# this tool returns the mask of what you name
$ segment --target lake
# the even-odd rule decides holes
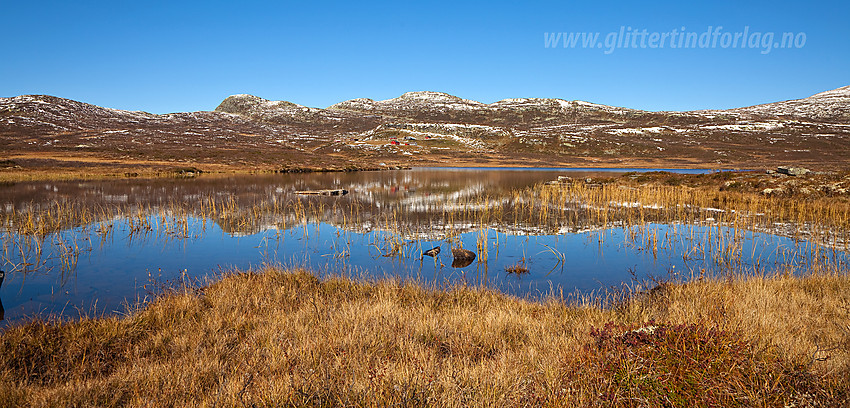
[[[307,268],[319,274],[372,278],[396,277],[434,286],[465,284],[488,286],[512,295],[533,297],[600,295],[624,285],[649,285],[660,280],[733,273],[764,273],[782,269],[794,272],[817,262],[847,263],[847,253],[839,249],[821,250],[820,244],[754,221],[758,216],[704,206],[678,205],[675,211],[651,203],[616,199],[621,190],[601,189],[605,179],[634,169],[482,169],[424,168],[398,171],[228,176],[134,180],[21,182],[0,185],[0,206],[3,216],[3,278],[0,295],[7,324],[41,314],[74,317],[81,314],[120,313],[125,305],[148,299],[181,279],[194,281],[233,271],[272,265]],[[567,175],[584,194],[607,194],[599,205],[542,185]],[[349,193],[341,196],[297,195],[297,191],[345,188]],[[477,254],[474,261],[454,262],[451,248],[464,248]],[[433,257],[422,254],[436,247],[440,252]],[[706,173],[710,170],[686,170],[690,173]]]

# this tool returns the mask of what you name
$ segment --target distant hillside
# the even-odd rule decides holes
[[[654,112],[559,99],[517,98],[487,104],[437,92],[409,92],[390,100],[352,99],[320,110],[284,101],[272,101],[250,95],[228,96],[214,111],[159,115],[110,109],[50,96],[34,95],[0,98],[0,158],[31,155],[98,158],[121,160],[210,163],[232,166],[272,168],[318,167],[351,168],[393,163],[410,165],[455,164],[639,165],[657,163],[672,165],[710,167],[757,167],[789,162],[825,166],[847,166],[850,147],[850,87],[843,87],[801,99],[734,109],[681,112]]]
[[[735,109],[731,111],[745,113],[760,116],[772,116],[776,117],[810,119],[825,121],[850,123],[850,85],[819,93],[807,98],[759,105],[743,108]]]

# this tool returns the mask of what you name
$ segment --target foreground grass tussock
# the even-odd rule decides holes
[[[0,405],[5,406],[407,406],[847,406],[850,383],[850,282],[848,276],[754,277],[664,285],[606,309],[589,305],[568,305],[556,299],[536,302],[514,299],[491,291],[458,287],[440,291],[392,281],[360,283],[338,278],[320,280],[307,272],[272,269],[228,276],[203,288],[184,289],[171,293],[124,317],[88,319],[62,324],[39,321],[7,329],[0,337]]]

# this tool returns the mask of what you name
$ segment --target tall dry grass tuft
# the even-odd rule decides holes
[[[63,323],[38,321],[7,329],[0,337],[0,397],[3,406],[165,406],[175,404],[209,406],[783,406],[846,406],[850,389],[850,278],[842,275],[747,277],[666,285],[614,301],[607,309],[594,306],[598,299],[567,303],[555,296],[540,302],[523,301],[487,290],[458,287],[426,289],[413,282],[382,281],[361,283],[339,278],[320,280],[306,271],[267,270],[234,274],[202,287],[181,287],[121,318],[109,317]]]

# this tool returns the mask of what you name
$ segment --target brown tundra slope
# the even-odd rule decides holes
[[[850,149],[850,85],[801,99],[735,109],[680,112],[652,112],[577,101],[531,98],[508,99],[487,104],[436,92],[410,92],[390,100],[353,99],[321,109],[240,94],[228,97],[212,112],[157,114],[110,109],[51,96],[29,95],[0,99],[0,166],[7,171],[108,168],[170,169],[190,166],[205,169],[346,169],[406,165],[483,165],[646,166],[728,168],[764,168],[786,163],[822,169],[847,168]]]

